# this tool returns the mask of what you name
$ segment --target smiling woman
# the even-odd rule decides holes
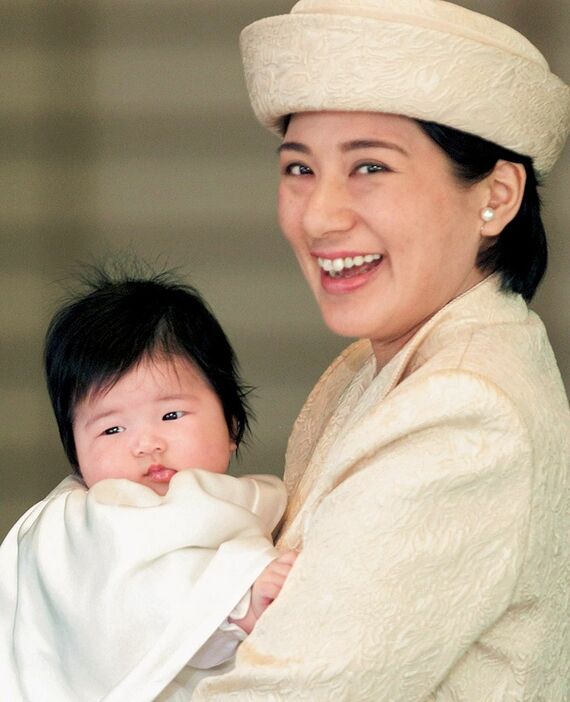
[[[546,269],[546,244],[536,186],[552,169],[570,129],[570,91],[532,44],[508,26],[443,0],[300,0],[289,14],[260,20],[243,30],[241,41],[247,85],[254,110],[260,122],[281,137],[278,221],[331,332],[358,338],[326,371],[301,410],[289,442],[284,478],[290,497],[278,544],[301,551],[282,594],[238,653],[233,672],[202,682],[192,700],[377,700],[381,702],[566,701],[570,695],[568,638],[570,547],[570,413],[560,374],[542,321],[527,307]]]
[[[379,367],[383,366],[434,312],[484,279],[485,274],[475,263],[484,239],[496,236],[519,208],[524,186],[524,168],[507,162],[472,188],[465,188],[455,177],[446,154],[423,132],[416,122],[405,117],[375,113],[329,113],[301,113],[291,119],[281,151],[281,180],[279,192],[279,218],[282,229],[296,255],[320,307],[325,322],[337,334],[371,339]],[[480,213],[491,202],[499,216],[483,227]],[[345,270],[345,260],[363,259],[362,266],[347,267],[348,275],[337,275]]]

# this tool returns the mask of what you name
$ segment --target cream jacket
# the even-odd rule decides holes
[[[520,297],[501,293],[494,276],[452,302],[433,317],[377,376],[369,342],[358,342],[341,355],[321,378],[297,420],[289,443],[285,480],[291,497],[280,545],[303,549],[280,595],[239,649],[233,672],[201,682],[192,701],[212,700],[423,702],[564,702],[570,701],[570,414],[561,379],[542,323]]]
[[[11,702],[144,702],[154,699],[188,662],[205,669],[231,657],[243,636],[237,636],[225,619],[246,595],[255,578],[277,554],[270,537],[285,508],[286,496],[282,482],[272,476],[231,477],[198,470],[186,470],[174,475],[167,494],[162,498],[147,487],[127,480],[103,480],[88,490],[79,479],[68,477],[44,500],[29,510],[10,531],[0,550],[0,701]],[[180,699],[180,684],[191,685],[191,671],[186,671],[179,683],[173,682],[160,700]]]

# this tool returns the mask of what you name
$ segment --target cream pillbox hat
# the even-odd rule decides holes
[[[246,27],[240,37],[247,85],[255,115],[263,125],[279,134],[284,115],[307,111],[369,111],[395,113],[439,123],[477,135],[533,159],[536,171],[543,176],[551,170],[563,147],[570,127],[570,88],[550,71],[545,58],[523,35],[498,21],[443,0],[299,0],[289,14],[265,18]]]

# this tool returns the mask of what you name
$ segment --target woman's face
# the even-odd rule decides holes
[[[337,334],[371,339],[380,366],[392,357],[425,321],[448,302],[482,280],[484,276],[475,265],[481,242],[481,209],[488,205],[489,189],[485,180],[469,188],[456,180],[448,157],[413,121],[405,117],[376,113],[301,113],[292,117],[280,153],[279,218],[282,231],[291,245],[317,301],[326,324]]]

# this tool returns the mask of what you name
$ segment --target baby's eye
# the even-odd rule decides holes
[[[102,433],[104,435],[111,435],[123,432],[125,431],[125,427],[119,426],[115,426],[104,430]]]
[[[307,166],[301,163],[290,163],[284,167],[284,173],[287,175],[296,176],[300,176],[309,175],[312,173],[311,169]]]
[[[186,412],[180,411],[172,411],[167,413],[162,417],[163,422],[164,421],[169,421],[178,419],[184,416]]]
[[[381,172],[385,172],[391,170],[382,164],[378,163],[363,163],[355,168],[355,172],[361,174],[372,174]]]

